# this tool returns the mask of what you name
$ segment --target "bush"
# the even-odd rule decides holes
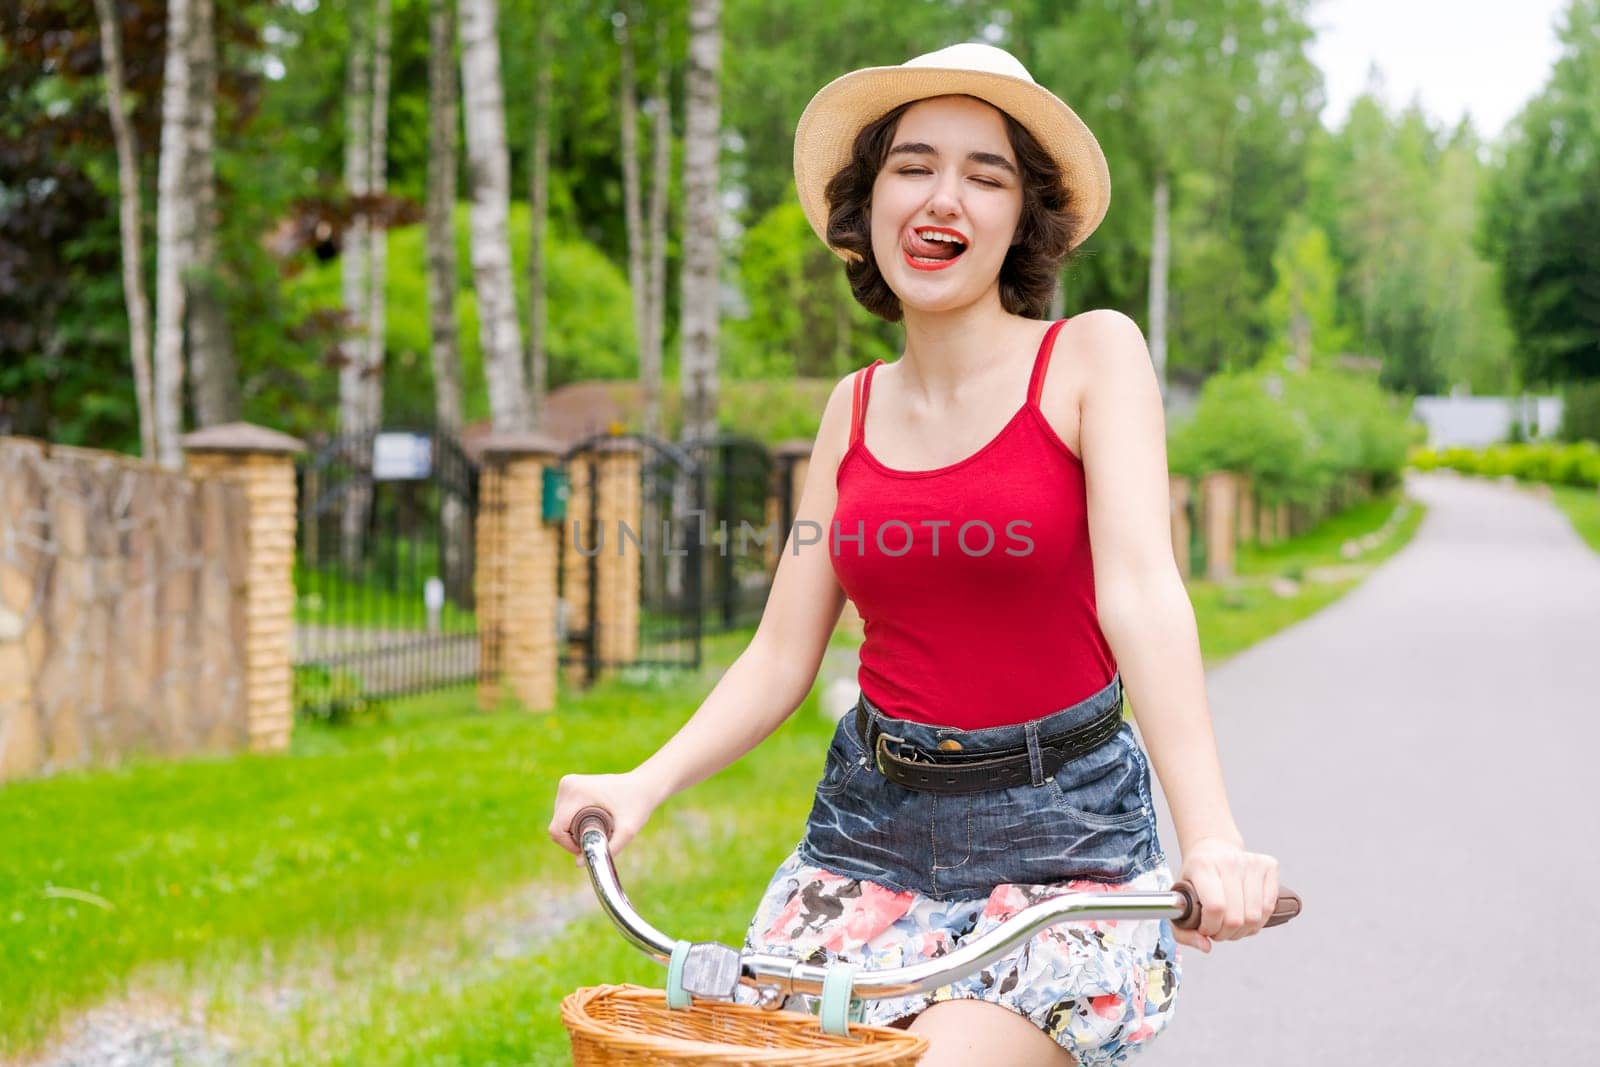
[[[1600,380],[1570,384],[1565,391],[1563,399],[1563,414],[1559,435],[1561,439],[1568,442],[1589,441],[1600,441]]]
[[[1377,489],[1397,482],[1414,434],[1398,399],[1384,392],[1370,379],[1338,370],[1318,369],[1297,375],[1255,370],[1215,374],[1205,383],[1193,418],[1173,432],[1168,446],[1171,471],[1195,478],[1213,470],[1231,470],[1249,477],[1265,503],[1312,504],[1322,499],[1332,487],[1351,475],[1368,475]]]
[[[1419,448],[1412,453],[1410,463],[1420,470],[1447,468],[1467,474],[1495,477],[1510,475],[1523,481],[1573,486],[1586,488],[1600,486],[1600,442],[1581,441],[1573,444],[1543,442],[1497,445],[1476,449],[1454,446],[1443,449]]]

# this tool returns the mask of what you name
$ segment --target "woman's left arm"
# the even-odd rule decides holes
[[[1174,930],[1177,940],[1208,952],[1211,940],[1230,940],[1255,934],[1271,914],[1278,895],[1277,862],[1272,856],[1248,851],[1230,811],[1210,716],[1194,611],[1176,564],[1170,529],[1170,497],[1163,407],[1150,355],[1138,325],[1120,312],[1100,309],[1074,318],[1085,378],[1080,404],[1081,454],[1085,471],[1097,610],[1101,626],[1115,657],[1146,746],[1171,809],[1183,862],[1181,877],[1192,881],[1204,910],[1199,931]]]

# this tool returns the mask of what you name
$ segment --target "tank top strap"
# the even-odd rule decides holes
[[[1061,319],[1054,322],[1048,329],[1041,342],[1034,364],[1028,390],[1028,405],[1037,407],[1040,401],[1045,376],[1056,336],[1068,320]]]
[[[880,358],[855,374],[852,395],[852,426],[850,443],[853,447],[863,439],[864,418],[873,371],[884,361]]]

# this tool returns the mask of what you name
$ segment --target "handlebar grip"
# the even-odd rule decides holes
[[[589,805],[576,812],[569,827],[569,834],[575,844],[581,844],[582,833],[587,829],[586,823],[593,821],[598,823],[600,828],[609,838],[614,830],[614,820],[607,810],[597,805]]]
[[[1174,926],[1185,929],[1198,929],[1202,920],[1202,906],[1192,883],[1186,879],[1174,885],[1173,890],[1185,898],[1187,905],[1185,913],[1172,921]],[[1265,923],[1265,928],[1283,924],[1301,912],[1301,898],[1293,890],[1280,885],[1277,902],[1271,915]]]

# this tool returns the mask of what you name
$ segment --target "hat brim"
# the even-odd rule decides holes
[[[807,106],[795,128],[794,169],[797,194],[811,228],[826,245],[828,210],[825,193],[828,181],[848,163],[855,138],[861,129],[904,103],[936,96],[966,94],[985,100],[1020,122],[1058,163],[1082,225],[1073,247],[1085,240],[1102,221],[1109,206],[1110,182],[1106,159],[1093,133],[1066,103],[1037,83],[1007,75],[961,68],[892,66],[867,68],[844,74],[820,89]],[[827,245],[842,260],[856,258],[844,250]]]

